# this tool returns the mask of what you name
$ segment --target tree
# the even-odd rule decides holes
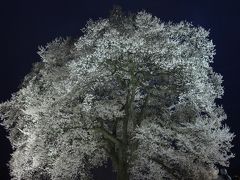
[[[9,132],[9,138],[14,150],[10,163],[11,173],[14,179],[56,179],[91,179],[91,169],[104,165],[108,159],[112,162],[118,180],[144,179],[210,179],[217,165],[228,166],[230,158],[234,156],[230,151],[233,135],[223,122],[226,118],[223,108],[214,101],[223,96],[222,76],[214,72],[211,66],[215,52],[213,43],[208,38],[209,32],[200,27],[195,27],[191,24],[186,22],[174,23],[165,23],[144,11],[135,14],[125,15],[119,9],[115,9],[109,19],[90,20],[82,31],[85,34],[77,39],[65,38],[59,38],[39,49],[39,54],[42,61],[34,64],[32,71],[25,78],[18,92],[12,95],[10,100],[0,105],[1,118],[5,127]]]

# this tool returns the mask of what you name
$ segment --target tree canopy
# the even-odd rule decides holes
[[[223,108],[214,101],[223,96],[222,76],[214,72],[211,66],[215,52],[214,46],[209,37],[209,32],[200,27],[195,27],[190,23],[185,22],[175,23],[170,22],[166,23],[144,11],[126,15],[116,8],[108,19],[90,20],[82,31],[84,35],[76,39],[68,38],[58,38],[44,47],[39,47],[40,62],[35,63],[30,74],[26,76],[18,92],[14,93],[9,101],[0,104],[0,111],[4,126],[9,132],[9,138],[14,150],[10,163],[11,174],[15,180],[46,179],[58,180],[81,179],[91,179],[91,169],[104,165],[110,159],[117,174],[118,180],[130,180],[189,179],[196,180],[211,179],[216,165],[229,166],[229,159],[234,156],[230,151],[233,135],[223,122],[226,118]]]

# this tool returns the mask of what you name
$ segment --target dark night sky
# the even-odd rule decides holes
[[[228,116],[227,124],[231,127],[231,131],[236,134],[233,151],[237,156],[231,161],[231,165],[228,171],[233,174],[240,173],[240,136],[239,138],[240,123],[239,119],[240,115],[239,105],[240,99],[240,61],[239,57],[240,29],[240,0],[210,0],[206,1],[202,0],[127,0],[83,0],[73,1],[69,0],[61,1],[56,1],[52,0],[46,1],[41,0],[35,1],[26,0],[22,1],[7,1],[1,5],[1,17],[4,17],[1,21],[1,33],[0,84],[0,103],[11,97],[11,93],[16,92],[20,83],[23,78],[30,70],[33,63],[41,60],[36,53],[38,45],[44,45],[59,36],[77,36],[81,35],[80,29],[83,28],[86,22],[89,18],[96,19],[99,17],[108,17],[110,11],[114,4],[121,5],[124,11],[136,12],[143,9],[149,12],[165,21],[179,22],[183,19],[210,30],[210,37],[216,46],[216,53],[214,67],[215,71],[221,73],[224,78],[224,84],[225,94],[221,102]],[[0,180],[9,180],[6,164],[10,157],[10,145],[8,141],[5,137],[6,133],[2,127],[0,129]],[[112,179],[109,172],[105,172],[110,176],[104,179]],[[102,179],[101,177],[96,179]]]

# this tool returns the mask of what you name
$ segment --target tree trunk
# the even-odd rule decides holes
[[[128,168],[127,157],[126,147],[124,144],[122,148],[121,146],[118,152],[118,157],[117,172],[117,180],[129,180]]]
[[[121,165],[119,165],[117,172],[117,180],[129,180],[129,176],[127,166],[125,163]]]

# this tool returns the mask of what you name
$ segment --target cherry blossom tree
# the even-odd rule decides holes
[[[195,180],[212,179],[217,165],[228,166],[230,158],[234,156],[229,150],[232,146],[231,142],[234,136],[223,122],[226,118],[223,108],[214,101],[223,96],[222,76],[214,72],[211,66],[215,52],[213,43],[209,38],[209,32],[200,27],[195,27],[191,24],[186,22],[174,23],[166,23],[144,11],[133,14],[126,15],[116,8],[108,19],[90,20],[82,31],[85,34],[77,39],[65,38],[59,38],[38,49],[41,61],[34,64],[31,73],[26,76],[18,92],[14,93],[10,100],[1,104],[0,109],[3,124],[9,133],[9,139],[14,150],[9,164],[13,180],[48,179],[57,180],[82,179],[92,179],[91,170],[104,165],[109,159],[112,163],[118,180],[129,180],[190,179]]]

